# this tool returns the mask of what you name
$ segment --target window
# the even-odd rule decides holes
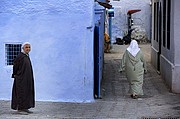
[[[161,2],[158,2],[158,12],[157,17],[158,15],[158,19],[157,23],[158,21],[157,32],[157,40],[159,43],[159,45],[161,45],[162,39],[162,31],[161,33],[162,29],[162,22],[161,24],[162,20],[162,7]],[[161,48],[158,49],[161,50]]]
[[[19,53],[20,51],[21,53],[21,44],[5,44],[5,55],[6,65],[13,65],[13,61]]]
[[[170,25],[171,21],[171,0],[168,0],[167,3],[167,48],[170,49],[170,32],[171,28],[170,30],[171,23]]]
[[[154,40],[156,40],[156,32],[157,28],[156,30],[157,22],[157,3],[155,1],[154,6],[154,35],[153,33],[154,37]]]
[[[162,10],[161,6],[161,2],[158,2],[154,3],[154,40],[160,43],[161,45],[161,41],[162,35],[161,37],[162,33],[161,35],[162,25],[161,23],[162,19],[162,13],[161,8]]]
[[[164,0],[163,3],[163,45],[165,48],[166,44],[166,0]]]
[[[159,2],[157,2],[156,6],[157,4],[156,9],[157,7],[156,11],[157,9],[156,13],[157,17],[156,15],[157,18],[156,21],[157,19],[156,24],[157,24],[156,29],[156,34],[155,32],[156,36],[156,41],[159,42]]]

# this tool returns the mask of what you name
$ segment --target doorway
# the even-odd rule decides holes
[[[100,44],[99,31],[100,31],[99,28],[99,26],[95,26],[94,31],[94,97],[95,99],[100,98],[100,51],[99,53],[100,46],[99,48]]]

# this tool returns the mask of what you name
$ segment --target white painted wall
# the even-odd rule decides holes
[[[160,62],[160,72],[162,77],[165,81],[168,86],[170,87],[171,91],[172,92],[176,93],[180,93],[180,71],[180,63],[179,58],[180,60],[179,51],[180,53],[179,43],[180,43],[179,39],[180,35],[179,33],[180,29],[180,25],[179,21],[180,17],[179,9],[180,1],[178,0],[174,0],[172,1],[171,2],[171,7],[170,26],[170,34],[170,49],[167,48],[167,41],[165,47],[162,45],[161,49]],[[158,66],[157,61],[158,54],[159,50],[159,42],[152,40],[151,57],[152,62],[153,66],[157,69]],[[152,11],[153,15],[152,16],[153,18],[151,19],[154,19],[154,2],[158,2],[155,0],[152,1],[153,6]],[[161,2],[162,8],[163,10],[163,2],[166,2],[163,0],[158,1]],[[154,39],[154,33],[152,35],[152,39]],[[155,25],[152,25],[152,29],[153,29],[154,26]],[[153,30],[151,31],[154,32]],[[154,20],[153,23],[154,24]],[[166,40],[168,39],[164,39]]]
[[[180,50],[179,46],[180,42],[180,39],[179,41],[180,36],[179,32],[180,30],[180,26],[179,28],[180,24],[179,20],[180,18],[180,12],[178,12],[179,10],[180,1],[178,0],[173,0],[175,1],[171,3],[173,3],[173,8],[174,6],[172,13],[174,18],[172,19],[173,27],[172,26],[173,30],[171,31],[173,31],[172,35],[174,39],[174,41],[172,41],[172,47],[175,47],[174,56],[174,63],[179,66],[180,66],[180,62],[179,58],[180,60],[180,54],[179,56]]]
[[[128,10],[137,9],[141,9],[141,11],[136,13],[132,14],[132,18],[134,19],[134,26],[139,26],[143,29],[145,29],[148,39],[149,40],[150,40],[151,30],[151,10],[150,1],[152,0],[125,0],[115,1],[111,0],[111,2],[109,2],[113,5],[115,12],[114,17],[112,21],[112,41],[114,42],[116,37],[118,37],[122,38],[127,30],[128,29],[127,24],[127,14]]]
[[[180,12],[178,12],[179,10],[180,1],[178,0],[174,0],[172,3],[172,16],[173,14],[172,23],[173,23],[172,28],[173,29],[172,32],[172,36],[174,37],[171,37],[175,39],[173,40],[171,40],[171,46],[174,51],[173,56],[174,54],[174,66],[172,70],[173,70],[172,85],[172,91],[176,93],[180,93],[180,72],[179,74],[180,70],[180,56],[179,54],[180,50],[179,46],[180,42],[179,37],[180,39],[180,33],[179,35],[180,27],[180,21],[179,23],[180,16]]]
[[[35,82],[36,100],[54,101],[73,102],[86,102],[93,101],[93,36],[93,32],[94,0],[81,0],[83,1],[75,0],[45,0],[7,0],[1,0],[0,3],[0,33],[1,31],[0,41],[0,99],[11,99],[11,92],[13,79],[10,78],[12,71],[12,66],[5,66],[5,57],[4,44],[7,43],[23,42],[28,41],[32,44],[32,50],[30,53],[31,60],[33,65]],[[87,28],[92,27],[92,30]]]

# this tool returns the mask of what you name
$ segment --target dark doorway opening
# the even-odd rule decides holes
[[[94,98],[96,99],[100,98],[100,77],[99,79],[100,75],[100,58],[99,47],[100,43],[99,32],[99,26],[95,26],[94,31]]]

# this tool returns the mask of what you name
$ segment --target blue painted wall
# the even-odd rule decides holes
[[[47,1],[41,0],[1,0],[0,3],[0,34],[1,32],[0,41],[0,99],[11,99],[11,92],[13,79],[10,77],[12,72],[12,66],[5,66],[5,43],[21,43],[26,41],[30,42],[32,46],[32,50],[30,53],[31,60],[33,65],[35,82],[36,100],[54,101],[73,102],[89,102],[94,100],[93,95],[93,78],[93,47],[94,7],[94,0],[81,0],[83,1],[75,0],[45,0]]]

